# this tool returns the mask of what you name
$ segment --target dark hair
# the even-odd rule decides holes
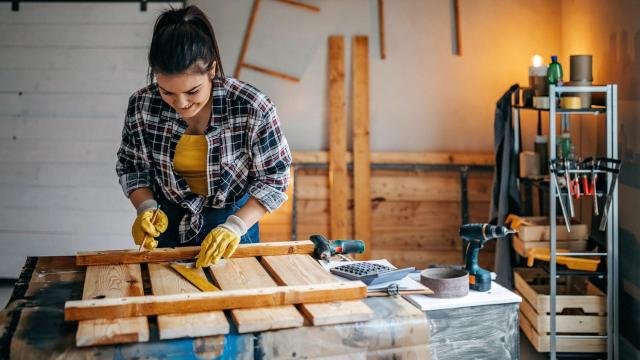
[[[195,6],[191,5],[183,8],[172,8],[163,12],[156,20],[154,27],[153,35],[148,57],[149,67],[149,81],[153,82],[153,73],[157,72],[165,74],[178,74],[184,72],[200,60],[205,64],[199,70],[202,74],[210,70],[216,60],[216,77],[224,77],[224,73],[219,50],[212,25],[202,10]]]

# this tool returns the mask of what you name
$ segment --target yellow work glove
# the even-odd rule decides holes
[[[148,250],[154,250],[157,246],[157,242],[154,238],[158,236],[166,230],[168,226],[168,217],[161,209],[152,208],[143,211],[139,213],[134,222],[132,228],[132,235],[136,245],[142,245],[142,247]]]
[[[229,258],[236,250],[240,241],[240,237],[247,232],[247,227],[243,220],[232,214],[225,223],[213,229],[204,239],[199,253],[197,257],[196,267],[205,267],[217,263],[222,258]]]

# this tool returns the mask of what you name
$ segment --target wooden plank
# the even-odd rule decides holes
[[[353,79],[352,83],[353,103],[353,171],[355,189],[354,202],[354,238],[365,241],[365,252],[357,258],[366,259],[371,258],[371,179],[370,156],[369,121],[369,58],[368,36],[353,36],[352,41],[352,65]]]
[[[192,247],[168,248],[159,248],[152,251],[140,252],[136,249],[122,250],[83,252],[78,252],[76,259],[77,265],[93,265],[116,264],[155,262],[165,262],[179,260],[193,259],[200,252],[200,246],[190,246]],[[232,256],[233,258],[273,255],[296,254],[309,254],[313,253],[314,247],[313,243],[308,240],[296,241],[246,244],[240,244]]]
[[[208,268],[217,283],[222,290],[250,289],[277,285],[254,256],[245,258],[227,259]],[[265,308],[241,309],[232,309],[231,313],[239,333],[254,332],[296,327],[303,326],[304,318],[293,305],[285,305]]]
[[[241,69],[244,63],[244,60],[253,29],[253,28],[257,14],[259,8],[260,0],[254,0],[250,15],[248,20],[239,55],[234,73],[234,78],[239,78]]]
[[[229,333],[229,324],[223,311],[212,311],[189,314],[176,314],[160,315],[157,317],[160,339],[171,339],[189,337],[209,336]],[[173,271],[168,263],[150,263],[148,265],[152,291],[154,295],[162,295],[192,293],[200,292],[200,290]],[[203,269],[197,269],[202,277],[206,279]]]
[[[314,12],[320,12],[320,8],[309,4],[294,0],[276,0],[276,1],[291,5],[307,10]]]
[[[590,315],[568,315],[558,314],[556,317],[556,331],[559,333],[589,333],[606,334],[606,316]],[[520,310],[527,318],[539,334],[545,334],[550,332],[550,316],[546,314],[538,314],[526,299],[520,303]]]
[[[529,241],[523,242],[517,235],[512,237],[512,243],[514,250],[521,256],[527,258],[528,256],[528,250],[535,248],[549,248],[551,242],[547,241]],[[578,252],[582,252],[586,251],[587,247],[587,240],[562,240],[558,239],[556,245],[557,249],[567,249],[571,251]]]
[[[142,298],[144,294],[140,265],[126,265],[92,266],[87,268],[85,278],[82,298],[86,301],[105,298],[135,297]],[[140,316],[138,317],[124,317],[117,319],[103,319],[80,321],[76,334],[76,346],[80,347],[120,343],[145,342],[149,340],[149,330],[146,317]]]
[[[246,68],[271,76],[279,78],[290,81],[296,83],[300,82],[300,79],[294,76],[260,66],[244,62],[242,64],[242,68]]]
[[[390,201],[440,201],[461,202],[460,177],[457,172],[444,171],[432,172],[423,172],[388,170],[373,170],[371,180],[371,199],[379,201],[383,200]],[[312,172],[298,175],[296,198],[300,200],[313,199],[329,199],[328,182],[325,171]],[[470,176],[468,180],[468,196],[469,202],[488,202],[490,198],[492,180],[490,175],[477,173]],[[350,177],[347,195],[348,200],[354,199],[351,187],[357,188],[354,178]]]
[[[548,276],[543,269],[535,268],[518,268],[514,270],[514,279],[515,287],[522,295],[533,307],[536,312],[540,314],[547,314],[550,310],[550,301],[548,280]],[[588,282],[585,288],[582,292],[578,292],[575,288],[559,288],[556,298],[556,312],[560,313],[566,309],[581,309],[586,313],[606,314],[606,295]],[[530,285],[527,279],[535,279],[546,280],[547,285]]]
[[[347,226],[347,193],[348,189],[346,156],[347,150],[347,132],[345,114],[344,62],[344,36],[330,36],[328,40],[329,44],[329,138],[329,172],[328,177],[331,209],[330,214],[331,231],[329,236],[333,239],[348,239]]]
[[[366,297],[367,289],[365,283],[350,281],[327,284],[317,284],[311,285],[267,287],[254,289],[248,289],[168,295],[156,295],[72,301],[65,302],[65,320],[71,321],[76,320],[106,319],[148,315],[158,315],[180,313],[192,313],[217,310],[249,308],[284,305],[322,303],[326,302],[361,299]]]
[[[335,278],[328,272],[316,261],[308,255],[290,255],[288,256],[268,256],[262,257],[262,263],[279,285],[285,285],[289,286],[296,285],[300,286],[306,284],[322,284],[329,285],[336,282]],[[343,301],[324,304],[303,304],[299,306],[301,310],[314,326],[344,323],[366,321],[373,317],[372,311],[367,305],[360,301]]]
[[[432,165],[495,165],[494,153],[476,153],[432,152],[371,152],[371,162],[374,164],[409,164]],[[293,163],[300,164],[310,163],[315,164],[326,164],[329,160],[329,153],[321,150],[316,152],[292,152]],[[346,153],[347,163],[352,163],[353,159],[351,151]]]
[[[379,33],[380,53],[381,59],[385,60],[386,56],[385,36],[384,23],[384,0],[378,0],[378,21]]]
[[[570,339],[562,338],[557,340],[556,349],[559,352],[578,352],[582,353],[601,352],[606,352],[606,339]],[[521,311],[519,315],[520,324],[520,328],[527,337],[531,343],[538,352],[550,352],[550,335],[539,335],[529,320]]]

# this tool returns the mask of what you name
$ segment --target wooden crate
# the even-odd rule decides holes
[[[546,241],[550,240],[550,234],[549,217],[520,217],[521,223],[518,230],[518,235],[522,241]],[[562,217],[557,217],[557,224],[556,233],[558,239],[567,240],[584,240],[589,238],[589,229],[586,224],[582,224],[575,220],[572,220],[571,229],[570,233],[567,230]]]
[[[550,244],[550,241],[524,241],[517,235],[513,236],[512,243],[514,250],[521,256],[526,258],[528,250],[532,248],[540,247],[545,248],[549,248]],[[587,239],[580,239],[578,240],[558,240],[556,244],[558,249],[566,249],[572,251],[579,252],[586,251],[587,247]]]
[[[567,278],[559,279],[557,288],[556,315],[556,329],[558,334],[566,335],[587,334],[602,335],[606,334],[606,295],[589,282],[582,278]],[[550,352],[549,277],[544,270],[537,268],[518,268],[513,270],[516,291],[523,299],[520,306],[520,327],[537,351],[542,352]],[[558,352],[601,352],[606,351],[606,339],[557,339],[557,348]]]

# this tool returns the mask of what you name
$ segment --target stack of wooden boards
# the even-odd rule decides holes
[[[172,269],[166,261],[191,259],[198,253],[198,247],[170,248],[140,253],[134,250],[106,251],[77,254],[77,265],[87,265],[82,300],[65,302],[65,320],[79,320],[76,341],[76,346],[86,346],[149,341],[149,315],[157,315],[157,323],[160,339],[167,339],[228,334],[231,330],[225,311],[229,314],[238,333],[254,332],[311,325],[323,325],[365,321],[373,318],[372,310],[360,300],[366,296],[366,286],[360,282],[339,282],[309,255],[314,250],[311,241],[286,242],[240,245],[233,257],[199,272],[207,280],[206,271],[221,291],[202,293]],[[148,280],[149,290],[145,291],[145,280]]]
[[[558,283],[556,301],[556,329],[558,335],[606,335],[606,295],[583,277],[560,277]],[[520,305],[520,327],[536,350],[540,352],[550,352],[550,316],[549,275],[543,269],[535,268],[515,268],[514,273],[514,279],[516,291],[523,299]],[[605,352],[607,344],[605,339],[579,339],[557,338],[557,352],[578,352],[582,353]]]
[[[550,223],[548,217],[517,217],[516,222],[518,226],[512,223],[512,227],[518,231],[517,235],[513,236],[512,242],[514,250],[521,256],[526,258],[529,250],[533,248],[549,248],[550,244]],[[571,231],[568,232],[561,217],[557,219],[556,235],[557,233],[557,248],[577,252],[581,252],[586,250],[589,236],[589,229],[586,224],[582,224],[574,220],[571,226]]]

